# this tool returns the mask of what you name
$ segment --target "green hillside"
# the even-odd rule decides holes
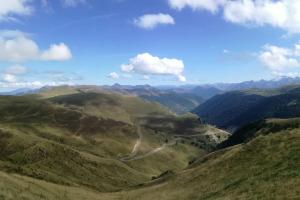
[[[174,112],[179,114],[183,114],[189,112],[198,106],[205,101],[203,97],[201,97],[200,93],[199,95],[192,93],[178,93],[171,91],[169,92],[162,92],[158,94],[154,95],[140,95],[141,98],[154,102],[157,102],[167,107]]]
[[[263,90],[256,89],[250,90],[229,92],[224,94],[218,95],[214,97],[198,107],[193,112],[199,116],[203,120],[208,123],[216,125],[220,127],[233,130],[246,124],[259,120],[269,118],[292,118],[300,116],[300,108],[299,103],[300,97],[299,86],[287,86],[279,89]]]
[[[179,117],[170,113],[167,109],[156,103],[150,103],[136,97],[102,93],[85,93],[80,91],[73,94],[58,96],[51,94],[49,99],[38,95],[31,95],[18,97],[12,96],[0,96],[0,172],[1,180],[0,199],[17,199],[22,197],[32,199],[38,198],[51,199],[66,199],[64,195],[79,198],[85,196],[75,194],[81,191],[88,196],[105,192],[114,192],[142,184],[167,171],[179,171],[187,167],[191,161],[206,154],[219,143],[227,139],[228,133],[219,130],[210,126],[203,125],[192,115]],[[158,118],[168,121],[169,127],[165,129],[160,129],[155,122],[149,122],[154,118]],[[183,122],[192,125],[184,129],[180,128]],[[200,143],[202,138],[205,145],[201,146],[194,142],[194,138]],[[66,190],[60,194],[52,191],[61,191]],[[191,138],[183,138],[189,133]],[[41,184],[38,188],[35,183]]]
[[[199,95],[197,91],[193,92],[185,91],[161,90],[147,85],[137,86],[127,86],[116,85],[112,86],[68,86],[50,87],[46,87],[41,89],[35,92],[43,98],[50,98],[60,96],[73,94],[88,93],[95,93],[103,95],[109,96],[111,101],[120,100],[126,103],[131,101],[129,100],[135,100],[139,97],[147,101],[155,103],[159,103],[172,112],[179,114],[184,114],[192,110],[205,101],[200,90]],[[126,95],[127,99],[123,99]]]
[[[270,120],[272,124],[281,128],[269,129],[273,133],[261,135],[257,133],[265,130],[264,126],[254,128],[253,135],[259,135],[247,143],[220,150],[203,157],[198,160],[185,170],[174,175],[170,175],[161,179],[147,184],[142,187],[123,192],[112,196],[121,199],[171,199],[182,199],[186,200],[193,199],[205,200],[210,199],[279,199],[300,199],[300,173],[299,169],[300,163],[300,135],[299,120],[297,120],[298,127],[294,127],[295,119],[290,120]]]
[[[59,183],[52,181],[46,181],[40,178],[26,175],[19,171],[5,171],[1,170],[0,175],[1,179],[0,184],[0,198],[5,199],[98,199],[110,200],[113,199],[119,200],[154,199],[182,199],[184,200],[195,199],[297,199],[300,197],[300,175],[299,171],[300,159],[300,129],[294,125],[299,123],[299,119],[292,119],[290,120],[269,120],[273,125],[268,128],[258,125],[252,128],[254,137],[244,144],[241,144],[221,150],[216,151],[205,156],[201,156],[183,170],[173,171],[167,171],[160,176],[156,176],[152,181],[148,179],[142,183],[136,185],[124,187],[119,191],[111,192],[104,192],[90,185],[81,185],[81,183],[71,184]],[[131,172],[125,177],[133,176],[138,178],[137,170]],[[271,134],[258,134],[266,129],[272,132]],[[117,162],[110,166],[114,168],[114,173],[119,172],[116,166]],[[1,161],[1,169],[8,165],[6,161]],[[90,159],[100,160],[90,156],[83,155]],[[68,173],[65,171],[62,177],[68,177]],[[102,182],[112,176],[108,176],[98,182]],[[156,160],[155,164],[158,164],[164,160]],[[2,138],[7,136],[8,133],[2,134]],[[147,165],[154,165],[150,161]],[[86,167],[86,162],[81,164]],[[281,127],[273,129],[274,126]],[[138,162],[138,167],[142,164]],[[83,181],[84,177],[79,179]],[[85,175],[88,171],[84,171]],[[123,175],[125,171],[121,171]]]
[[[268,119],[246,125],[231,135],[226,132],[209,125],[204,124],[193,114],[178,116],[173,114],[161,105],[143,100],[137,97],[101,92],[96,93],[79,91],[72,94],[53,96],[46,98],[38,95],[16,96],[0,96],[0,170],[0,199],[108,199],[134,199],[187,199],[296,199],[300,197],[300,175],[299,171],[300,161],[300,122],[299,118],[287,119]],[[119,115],[113,114],[116,110],[120,110]],[[292,94],[296,94],[293,89]]]

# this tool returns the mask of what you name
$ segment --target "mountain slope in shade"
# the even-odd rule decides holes
[[[268,90],[251,90],[230,92],[220,95],[214,97],[198,107],[193,112],[199,116],[203,120],[211,124],[214,124],[220,127],[231,129],[235,129],[241,126],[261,119],[270,118],[291,118],[300,116],[300,86],[288,86],[283,88]]]
[[[219,148],[224,148],[248,142],[259,136],[263,136],[286,130],[287,129],[299,129],[300,127],[300,118],[292,118],[290,119],[269,119],[263,120],[248,124],[244,126],[239,129],[234,133],[225,141],[218,145]]]

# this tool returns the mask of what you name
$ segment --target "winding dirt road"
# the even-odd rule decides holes
[[[141,145],[142,145],[143,136],[140,125],[137,129],[137,132],[139,137],[136,142],[130,155],[127,156],[120,159],[121,161],[126,162],[142,159],[164,150],[167,147],[172,146],[176,144],[176,140],[172,141],[173,142],[163,144],[162,146],[154,149],[143,155],[141,155],[137,156],[137,154]]]

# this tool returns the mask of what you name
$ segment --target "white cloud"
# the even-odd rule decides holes
[[[137,19],[134,20],[135,25],[141,28],[146,29],[153,29],[159,25],[171,25],[175,24],[175,21],[171,15],[165,14],[160,13],[158,14],[147,14],[142,16]]]
[[[213,13],[217,13],[218,11],[222,11],[224,19],[229,22],[244,25],[254,25],[259,26],[268,25],[276,28],[280,28],[290,33],[300,33],[300,0],[234,0],[236,1],[228,0],[169,0],[170,7],[181,10],[185,7],[190,7],[193,9],[202,9],[207,10]]]
[[[189,7],[195,10],[207,10],[213,12],[213,13],[217,11],[220,6],[224,4],[225,0],[169,0],[169,4],[172,8],[176,9],[181,10],[186,7]]]
[[[265,45],[262,52],[260,52],[259,58],[263,65],[270,69],[270,70],[278,72],[283,71],[287,69],[298,67],[300,67],[299,56],[300,56],[299,51],[299,49],[300,45],[296,44],[294,47],[289,49],[272,45]]]
[[[54,44],[50,46],[50,48],[42,53],[41,58],[43,60],[50,61],[48,60],[57,61],[61,61],[68,60],[72,58],[72,55],[70,49],[63,43],[59,43],[61,44]]]
[[[86,2],[86,0],[61,0],[64,6],[71,7],[75,7],[79,5],[80,4],[85,4]]]
[[[108,77],[112,79],[119,79],[120,78],[119,74],[115,73],[117,72],[113,72],[109,74]]]
[[[122,70],[123,71],[128,73],[131,72],[140,74],[145,75],[171,75],[175,76],[181,81],[185,80],[185,78],[183,75],[184,68],[184,64],[182,60],[177,59],[173,58],[161,58],[150,55],[152,54],[146,53],[141,53],[143,54],[139,54],[135,57],[130,59],[128,64],[123,65],[121,66]]]
[[[2,75],[2,79],[4,82],[11,83],[16,82],[17,81],[17,77],[15,75],[9,74],[4,74]]]
[[[283,77],[289,77],[294,78],[299,77],[300,74],[296,72],[279,72],[276,71],[272,72],[272,76],[273,75],[276,77],[280,77],[278,78]]]
[[[5,70],[3,72],[1,75],[1,80],[6,83],[12,84],[18,81],[19,77],[17,77],[25,74],[29,71],[28,70],[26,67],[19,65],[14,65],[9,67]]]
[[[290,0],[276,1],[264,0],[242,0],[237,1],[227,1],[224,7],[224,18],[228,21],[235,23],[242,24],[246,24],[251,23],[249,24],[263,25],[267,24],[275,27],[286,28],[285,26],[289,26],[288,24],[290,20],[292,20],[293,16],[289,16],[290,5],[286,4],[290,1],[293,4]]]
[[[186,77],[182,75],[178,75],[178,81],[182,82],[186,82]]]
[[[31,81],[17,82],[17,80],[10,82],[5,82],[7,81],[1,82],[0,80],[0,88],[39,88],[43,86],[50,85],[49,83],[43,83],[39,81]]]
[[[75,85],[74,83],[70,82],[57,82],[53,81],[47,82],[40,81],[36,80],[38,81],[21,81],[5,82],[6,81],[2,82],[0,80],[0,88],[40,88],[46,86],[52,86],[69,85]]]
[[[11,39],[6,39],[0,38],[0,60],[9,61],[20,61],[32,59],[37,59],[39,53],[39,49],[36,43],[30,39],[27,38],[22,36],[23,37],[19,37]]]
[[[0,21],[15,20],[14,16],[15,17],[17,15],[30,15],[33,11],[33,9],[30,4],[33,1],[31,0],[0,0]]]
[[[30,36],[30,34],[17,30],[12,30],[6,29],[4,30],[0,30],[0,38],[13,38],[25,36]]]
[[[26,67],[19,65],[13,65],[4,70],[0,72],[0,88],[39,88],[45,86],[49,86],[70,85],[75,85],[79,81],[83,79],[83,77],[74,73],[67,73],[59,71],[51,71],[47,72],[48,77],[39,78],[44,80],[43,81],[37,80],[32,80],[32,77],[23,76],[28,73],[28,69]]]
[[[70,49],[63,43],[51,45],[49,49],[42,51],[36,43],[36,42],[23,33],[19,31],[12,31],[6,30],[1,32],[0,33],[0,60],[5,61],[18,62],[30,60],[62,61],[70,59],[72,56]]]

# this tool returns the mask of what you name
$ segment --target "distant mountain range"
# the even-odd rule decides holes
[[[300,77],[287,77],[284,76],[270,80],[249,81],[247,81],[239,83],[222,83],[212,84],[211,86],[215,87],[223,91],[243,90],[252,89],[270,89],[282,87],[288,85],[300,84]]]
[[[204,199],[299,199],[300,171],[300,118],[291,118],[300,115],[300,86],[293,85],[272,89],[251,89],[227,92],[208,86],[160,89],[149,86],[115,86],[72,86],[46,87],[36,90],[21,90],[8,96],[0,96],[0,199],[46,199],[50,200],[63,199],[81,200],[85,199],[106,200],[119,199],[168,200],[181,199],[185,200]],[[212,97],[197,108],[203,113],[197,113],[205,121],[209,120],[214,124],[222,124],[226,127],[235,127],[239,129],[231,134],[225,131],[204,123],[196,115],[188,114],[178,116],[157,102],[165,98],[168,104],[177,102],[185,104],[180,97],[188,99],[192,92],[201,93],[204,98]],[[152,103],[144,99],[158,97]],[[222,94],[213,96],[213,92]],[[140,96],[146,96],[143,100]],[[171,94],[176,95],[164,97]]]
[[[282,77],[271,80],[249,81],[238,83],[223,83],[199,85],[168,86],[161,86],[139,85],[136,86],[116,84],[111,86],[60,86],[62,94],[63,93],[71,88],[71,90],[75,90],[99,92],[117,93],[125,95],[130,95],[137,96],[152,102],[157,102],[167,107],[176,114],[183,114],[192,111],[200,105],[216,95],[222,94],[230,91],[256,89],[272,89],[290,85],[300,84],[300,77],[293,78],[289,77]],[[10,92],[0,93],[0,95],[9,95],[18,96],[26,94],[31,94],[38,93],[42,91],[49,91],[53,87],[43,87],[43,88],[34,90],[26,88],[16,90]]]

